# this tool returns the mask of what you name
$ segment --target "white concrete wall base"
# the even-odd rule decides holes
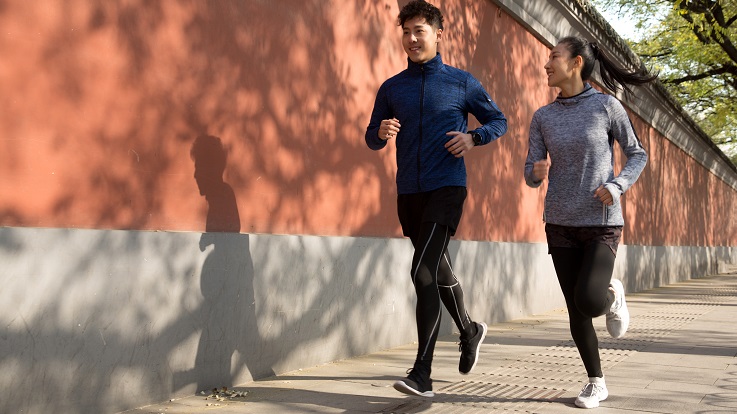
[[[105,412],[118,411],[214,387],[239,384],[267,376],[416,341],[414,314],[415,295],[408,276],[413,248],[407,239],[118,231],[21,228],[0,228],[0,394],[14,397],[0,399],[0,412]],[[452,242],[449,250],[472,317],[489,323],[509,320],[564,306],[545,244]],[[736,263],[734,248],[678,248],[621,246],[616,273],[625,280],[630,292],[715,272],[718,260]],[[446,313],[442,330],[445,335],[455,329]],[[400,361],[409,368],[413,361]]]

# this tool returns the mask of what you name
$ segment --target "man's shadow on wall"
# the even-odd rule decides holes
[[[201,330],[194,368],[174,375],[174,389],[180,389],[189,384],[196,383],[198,391],[224,386],[231,386],[245,365],[254,379],[274,374],[271,368],[259,361],[257,349],[261,341],[256,316],[256,304],[253,285],[254,277],[254,264],[250,253],[249,234],[240,234],[240,219],[234,191],[223,179],[227,158],[227,150],[217,136],[201,135],[194,141],[190,154],[195,166],[194,177],[200,194],[206,198],[208,206],[205,231],[200,238],[199,249],[207,254],[201,273],[200,287],[203,299],[197,310],[191,314],[195,326]]]

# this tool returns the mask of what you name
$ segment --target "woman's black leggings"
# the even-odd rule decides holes
[[[417,296],[416,316],[419,342],[417,360],[429,363],[432,359],[440,325],[441,315],[441,300],[461,333],[465,332],[471,322],[464,305],[462,289],[453,272],[447,249],[450,238],[450,232],[449,227],[435,223],[426,222],[421,224],[419,234],[415,237],[410,237],[415,248],[412,265],[411,275]]]
[[[598,340],[592,322],[592,318],[603,315],[608,312],[614,299],[608,289],[614,266],[615,256],[610,247],[602,243],[589,244],[583,248],[549,247],[556,272],[566,303],[569,315],[571,333],[589,377],[603,377],[598,347]]]

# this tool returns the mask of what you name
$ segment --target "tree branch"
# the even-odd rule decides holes
[[[728,74],[737,75],[737,66],[733,65],[724,65],[724,66],[717,68],[712,69],[701,73],[684,76],[679,78],[663,80],[665,84],[666,83],[678,85],[686,82],[699,80],[717,76],[719,75]]]
[[[688,3],[681,3],[681,8],[689,12],[703,14],[706,21],[712,28],[707,32],[701,30],[698,26],[694,24],[694,19],[689,13],[681,14],[681,17],[689,23],[693,32],[703,44],[710,44],[712,41],[719,45],[722,49],[733,62],[737,62],[737,47],[735,47],[730,38],[724,34],[720,35],[713,27],[716,26],[725,27],[718,24],[715,20],[714,16],[710,13],[710,9],[704,3],[690,2]],[[712,1],[708,2],[713,8],[721,13],[721,6],[717,3]]]
[[[686,13],[687,14],[681,14],[681,17],[689,23],[689,26],[694,34],[695,34],[701,43],[706,44],[712,43],[711,42],[710,38],[700,30],[698,26],[695,25],[693,18],[690,14]]]
[[[700,1],[679,1],[679,8],[685,10],[695,13],[700,14],[704,14],[708,12],[715,5],[715,1],[702,0]],[[672,3],[679,0],[671,0]]]
[[[639,54],[640,57],[647,58],[660,58],[673,55],[673,52],[670,50],[666,51],[664,51],[660,53],[652,54]]]
[[[722,6],[718,3],[716,3],[710,10],[711,14],[713,17],[714,21],[715,21],[723,28],[725,28],[725,19]]]

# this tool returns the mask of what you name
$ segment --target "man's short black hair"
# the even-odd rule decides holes
[[[403,27],[406,21],[419,16],[424,18],[429,25],[439,29],[443,29],[443,16],[440,10],[433,5],[423,0],[413,0],[402,8],[398,17],[398,26]]]

